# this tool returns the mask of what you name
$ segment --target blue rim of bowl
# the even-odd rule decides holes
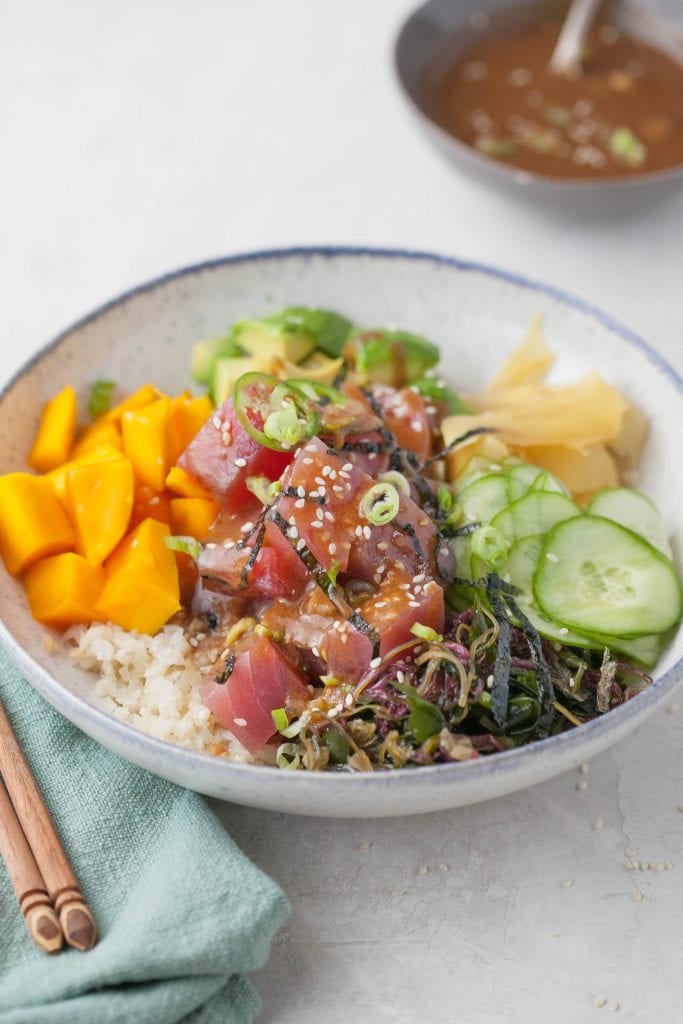
[[[421,261],[462,271],[479,273],[546,296],[594,319],[644,354],[683,396],[683,380],[669,363],[636,334],[594,306],[558,288],[540,283],[521,275],[480,263],[420,250],[341,246],[300,246],[252,251],[213,259],[176,269],[128,290],[97,308],[60,333],[22,366],[0,391],[0,401],[33,366],[77,331],[134,297],[154,290],[176,280],[223,267],[261,261],[294,258],[316,258],[359,257]],[[187,771],[188,784],[192,781],[192,768],[212,768],[212,782],[237,774],[263,778],[269,776],[305,779],[307,785],[325,786],[330,778],[340,779],[341,773],[313,772],[286,772],[272,766],[235,762],[179,746],[146,734],[117,719],[67,690],[16,641],[4,621],[0,619],[0,643],[18,667],[47,701],[69,719],[88,721],[97,733],[113,732],[128,752],[137,748],[153,753]],[[683,656],[650,687],[605,715],[565,732],[471,761],[427,766],[418,766],[400,771],[344,774],[345,785],[380,788],[390,785],[420,784],[437,781],[442,784],[461,782],[494,773],[508,772],[545,751],[571,752],[575,747],[578,760],[582,748],[593,738],[653,708],[669,695],[675,684],[683,678]]]

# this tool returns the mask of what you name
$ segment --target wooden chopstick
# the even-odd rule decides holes
[[[30,936],[37,947],[48,953],[57,953],[63,947],[63,935],[58,918],[47,892],[44,881],[2,781],[0,781],[0,854],[4,861]]]
[[[81,893],[80,886],[64,851],[49,812],[3,707],[0,702],[0,771],[8,794],[45,884],[48,894],[54,905],[66,942],[82,951],[92,948],[97,939],[97,930],[90,910]]]

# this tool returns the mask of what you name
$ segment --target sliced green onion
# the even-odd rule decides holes
[[[432,628],[417,622],[411,626],[410,632],[414,635],[426,641],[438,643],[443,642],[443,635],[439,634]]]
[[[619,127],[613,131],[609,141],[610,151],[617,157],[622,159],[631,166],[638,166],[643,163],[647,155],[647,148],[628,127]]]
[[[366,493],[361,503],[361,511],[365,518],[375,525],[382,526],[393,520],[399,511],[400,497],[397,489],[392,483],[384,482],[372,486]]]
[[[332,584],[336,584],[337,577],[340,570],[340,561],[334,558],[330,567],[327,571],[327,574],[332,583]]]
[[[447,485],[440,483],[437,490],[437,497],[440,509],[444,512],[449,512],[453,505],[453,496],[451,490]]]
[[[505,537],[498,529],[490,525],[486,525],[474,531],[471,537],[471,545],[472,553],[478,556],[491,568],[498,569],[504,565],[508,557],[509,546]]]
[[[305,434],[306,423],[298,418],[296,406],[293,401],[283,401],[283,408],[270,413],[264,422],[263,431],[266,437],[278,442],[285,449],[292,448],[302,440]]]
[[[195,538],[188,536],[166,536],[164,539],[165,544],[169,549],[190,555],[193,559],[197,559],[200,555],[203,549],[203,545]]]
[[[288,717],[284,708],[279,708],[272,710],[271,715],[276,728],[280,732],[288,727],[289,723]]]
[[[454,502],[450,509],[447,517],[444,522],[444,525],[456,527],[461,520],[463,515],[463,508],[458,502]]]
[[[298,745],[294,743],[283,743],[278,747],[276,755],[276,763],[278,767],[282,769],[295,770],[300,767],[300,750]]]
[[[264,476],[251,476],[246,479],[246,485],[249,491],[256,496],[259,501],[265,506],[269,506],[282,490],[282,485],[280,481],[271,482],[269,478]]]
[[[407,496],[410,496],[411,490],[410,485],[405,475],[397,471],[390,470],[384,473],[379,478],[380,482],[384,482],[391,483]]]
[[[115,387],[114,381],[110,380],[98,380],[93,383],[89,400],[88,409],[89,415],[94,418],[99,416],[108,411],[111,407],[112,399]]]

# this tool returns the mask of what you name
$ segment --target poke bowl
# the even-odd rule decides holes
[[[647,344],[597,311],[553,289],[486,267],[426,253],[348,248],[309,248],[245,254],[179,270],[119,297],[58,336],[7,384],[0,398],[0,427],[6,440],[0,479],[6,509],[25,500],[21,487],[40,487],[41,500],[57,501],[49,532],[64,513],[70,539],[29,555],[4,522],[0,641],[27,679],[64,717],[119,755],[173,782],[217,798],[279,811],[322,816],[384,816],[440,810],[503,795],[567,771],[628,735],[671,693],[683,674],[680,610],[677,439],[683,400],[682,380]],[[631,465],[613,438],[609,452],[589,437],[578,461],[591,466],[589,483],[578,483],[552,429],[562,430],[577,388],[588,388],[588,403],[628,424],[639,454]],[[196,422],[168,465],[142,439],[172,407]],[[580,567],[589,592],[626,593],[628,609],[604,607],[598,624],[564,568],[585,545]],[[58,457],[55,453],[55,395],[94,415]],[[260,365],[285,310],[290,370],[275,377]],[[229,468],[231,495],[194,458],[216,434]],[[160,582],[159,563],[192,569],[185,610]],[[319,330],[323,310],[345,337],[325,336],[326,355],[290,349]],[[116,534],[115,496],[132,486],[125,522]],[[97,587],[93,618],[73,610],[89,587]],[[518,400],[523,391],[537,403],[525,435]],[[602,573],[598,550],[613,546],[612,562]],[[265,715],[243,697],[258,687]],[[198,391],[197,379],[209,382],[214,402]],[[335,364],[333,380],[323,379],[324,358]],[[305,635],[311,619],[331,632]],[[345,489],[351,494],[355,519],[348,520]],[[337,363],[362,375],[346,381]],[[27,458],[39,477],[27,482]]]

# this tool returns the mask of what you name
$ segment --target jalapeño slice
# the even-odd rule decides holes
[[[305,393],[292,383],[261,372],[251,372],[243,375],[235,382],[233,393],[233,404],[235,413],[247,433],[261,445],[277,451],[288,451],[317,433],[320,426],[320,419],[315,403]]]

